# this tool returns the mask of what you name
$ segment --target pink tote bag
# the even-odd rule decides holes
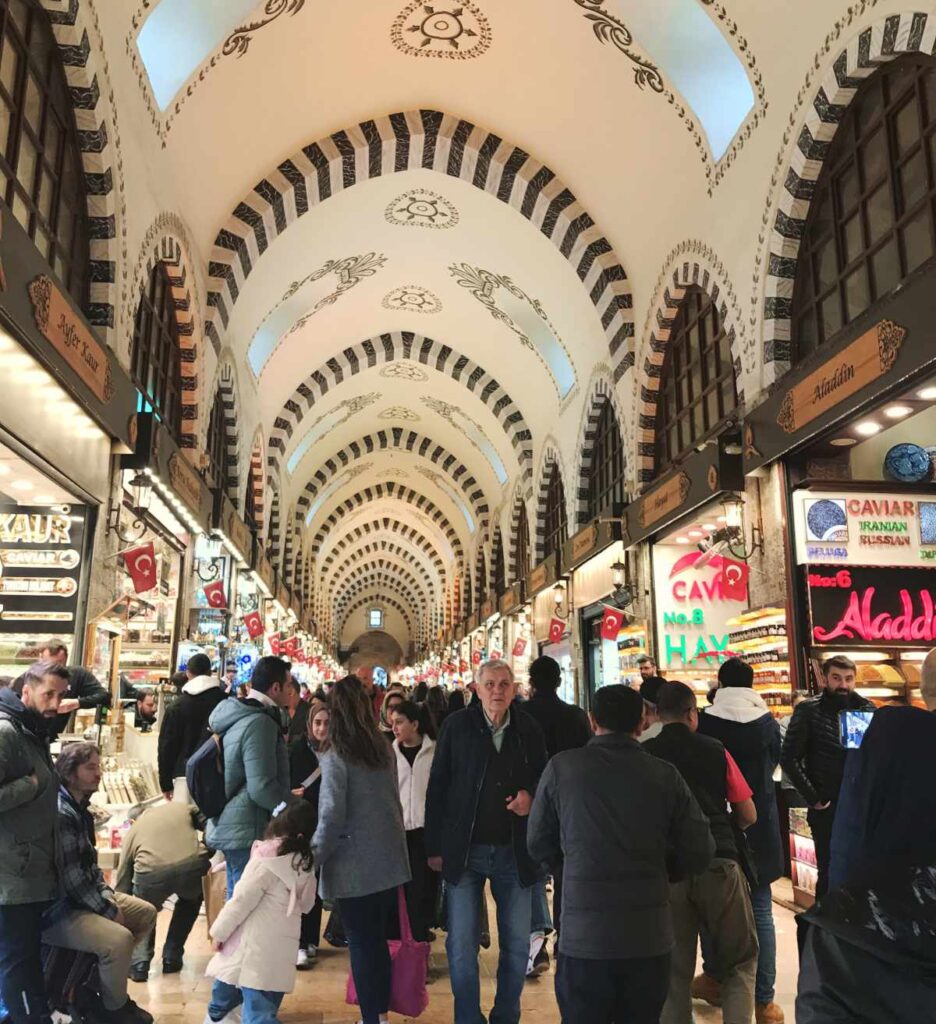
[[[401,940],[388,940],[391,959],[391,986],[389,1011],[411,1017],[418,1017],[427,1009],[429,998],[426,984],[430,951],[430,943],[414,941],[406,906],[404,887],[400,886],[398,890],[398,904]],[[359,1004],[352,974],[349,970],[346,993],[346,1002],[350,1005]]]

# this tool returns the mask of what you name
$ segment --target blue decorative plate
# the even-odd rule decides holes
[[[885,477],[898,482],[909,483],[924,481],[931,477],[932,465],[929,453],[921,446],[911,443],[901,443],[892,447],[886,454],[883,465],[883,472]]]
[[[821,499],[812,503],[807,510],[807,524],[809,531],[814,539],[821,541],[843,540],[847,538],[847,519],[843,500]]]

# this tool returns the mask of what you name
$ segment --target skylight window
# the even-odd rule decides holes
[[[143,24],[137,36],[137,47],[148,76],[153,93],[160,110],[165,110],[184,84],[206,59],[258,4],[258,0],[160,0]]]
[[[754,104],[754,92],[743,64],[708,13],[696,0],[666,0],[650,4],[643,0],[617,0],[623,19],[639,44],[672,83],[689,105],[702,127],[715,160],[723,156]]]

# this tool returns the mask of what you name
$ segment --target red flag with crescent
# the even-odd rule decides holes
[[[157,583],[157,567],[153,542],[122,552],[121,556],[130,575],[136,593],[144,593],[156,587]]]
[[[262,635],[264,630],[263,622],[259,612],[255,610],[247,613],[243,616],[244,625],[250,638],[255,639]]]
[[[227,603],[223,581],[217,580],[203,587],[203,592],[209,607],[217,609],[226,609]]]
[[[624,617],[624,613],[618,609],[606,607],[602,618],[600,634],[603,640],[616,640],[622,626]]]
[[[726,600],[745,602],[748,596],[749,566],[745,563],[725,558],[721,567],[721,587],[722,597]]]
[[[527,640],[524,638],[517,638],[513,647],[513,655],[516,657],[521,657],[525,652],[527,644]]]
[[[556,644],[561,641],[566,629],[566,624],[564,620],[557,618],[551,618],[549,628],[549,643]]]

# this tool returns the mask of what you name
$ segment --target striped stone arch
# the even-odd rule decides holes
[[[96,13],[88,0],[39,0],[49,17],[64,69],[76,121],[87,195],[90,241],[90,290],[86,311],[89,322],[99,329],[107,346],[116,349],[116,312],[118,300],[118,273],[127,274],[118,239],[118,213],[124,220],[122,170],[114,97],[110,87],[107,59],[102,49],[92,44],[88,28],[97,41],[101,39]]]
[[[172,289],[177,333],[179,338],[181,386],[182,395],[180,448],[198,449],[200,396],[199,387],[199,352],[195,336],[195,318],[192,297],[192,281],[186,263],[186,255],[179,240],[172,235],[159,232],[150,241],[150,247],[144,254],[135,283],[135,294],[139,304],[139,297],[148,286],[150,279],[158,264],[164,265]]]
[[[487,562],[485,551],[485,542],[483,538],[479,542],[475,560],[473,583],[473,591],[475,606],[478,607],[486,599],[487,586],[482,594],[481,585],[480,587],[482,571],[486,570]],[[485,574],[489,581],[489,575],[485,572]],[[469,609],[470,614],[474,609]]]
[[[335,581],[348,569],[363,562],[375,555],[389,555],[394,556],[413,569],[431,591],[442,587],[442,579],[434,580],[422,561],[409,547],[397,544],[387,540],[379,539],[363,545],[344,555],[341,561],[321,571],[320,576],[329,585]]]
[[[545,556],[545,519],[544,515],[549,473],[553,464],[557,464],[563,484],[563,490],[566,502],[568,522],[572,525],[575,521],[574,515],[569,515],[570,490],[568,484],[568,477],[564,469],[557,445],[549,440],[543,450],[537,486],[535,490],[536,512],[534,519],[530,523],[530,532],[531,548],[534,554],[534,561],[537,565]]]
[[[227,477],[228,481],[227,496],[238,510],[242,507],[240,467],[240,449],[238,428],[239,420],[236,380],[232,365],[227,360],[220,364],[213,394],[220,399],[224,413],[226,460],[228,470]],[[207,422],[204,428],[207,432]]]
[[[339,638],[347,621],[354,612],[368,605],[383,604],[393,608],[401,614],[406,622],[412,637],[422,639],[422,631],[418,624],[414,624],[414,618],[410,610],[394,599],[377,594],[373,596],[368,595],[361,598],[345,611],[341,620],[336,619],[335,632]]]
[[[438,527],[450,544],[460,565],[464,559],[464,549],[461,541],[445,514],[429,499],[414,490],[391,481],[386,483],[381,483],[365,488],[341,503],[326,519],[313,538],[309,549],[311,555],[317,554],[329,533],[347,515],[367,503],[387,498],[392,498],[412,506],[427,515]]]
[[[405,589],[414,606],[420,610],[421,615],[426,614],[433,603],[421,587],[418,581],[409,574],[400,571],[399,565],[384,561],[383,566],[386,571],[381,572],[376,563],[361,567],[348,574],[347,578],[340,583],[342,595],[356,583],[365,586],[377,581],[381,587]],[[333,606],[337,606],[337,602],[333,602]]]
[[[280,495],[279,488],[274,485],[270,487],[271,495],[269,506],[269,516],[266,540],[266,546],[267,556],[278,571],[282,570],[282,556],[280,512]]]
[[[764,305],[764,385],[768,386],[790,368],[792,299],[800,245],[816,183],[836,130],[859,87],[881,65],[907,53],[933,54],[936,50],[936,15],[932,12],[906,11],[880,18],[853,36],[835,58],[818,88],[814,92],[786,165],[786,173],[770,232]]]
[[[371,576],[358,579],[344,589],[339,599],[335,603],[335,615],[339,615],[347,605],[365,591],[372,588],[379,589],[380,592],[388,591],[409,602],[422,616],[426,613],[428,606],[424,605],[421,595],[404,581],[398,579],[389,573],[379,572]]]
[[[328,555],[321,563],[321,569],[324,573],[344,551],[352,547],[361,540],[386,533],[392,533],[404,539],[424,553],[427,558],[436,568],[441,578],[446,576],[445,563],[430,540],[414,528],[388,517],[384,517],[365,523],[359,524],[338,540]]]
[[[575,525],[584,526],[588,521],[588,505],[589,483],[592,470],[594,450],[594,442],[597,425],[606,403],[611,403],[625,450],[625,471],[629,460],[627,459],[625,419],[619,406],[612,381],[604,375],[596,375],[591,383],[590,394],[585,406],[578,444],[579,464],[576,475],[577,485],[575,496]]]
[[[329,458],[319,467],[305,487],[297,502],[304,515],[319,491],[337,474],[354,461],[380,450],[396,450],[409,452],[428,460],[448,475],[465,495],[481,527],[486,523],[489,509],[483,490],[464,465],[452,454],[429,438],[410,430],[395,427],[368,435],[352,443]]]
[[[268,468],[279,468],[290,440],[299,431],[302,420],[325,395],[347,379],[383,363],[408,360],[427,366],[461,383],[493,413],[509,438],[525,480],[532,477],[532,434],[514,399],[488,371],[452,348],[425,336],[406,331],[385,333],[346,348],[323,364],[303,381],[284,404],[274,423],[268,445]]]
[[[500,522],[496,522],[493,530],[491,547],[490,564],[490,586],[493,590],[494,582],[494,569],[497,559],[498,550],[500,549],[501,557],[504,563],[504,578],[506,583],[508,576],[508,564],[506,558],[506,550],[503,539],[503,533],[501,527]]]
[[[412,588],[415,593],[419,595],[421,603],[428,608],[432,603],[432,586],[424,580],[421,580],[391,557],[378,557],[369,562],[340,567],[332,582],[332,593],[341,593],[343,588],[358,580],[376,576],[382,573],[384,578],[396,579]]]
[[[639,382],[636,465],[638,486],[644,486],[653,479],[655,468],[655,434],[658,402],[663,366],[672,328],[679,311],[679,306],[689,286],[697,286],[708,295],[716,306],[723,325],[728,334],[734,367],[739,408],[744,405],[744,397],[741,346],[738,331],[739,320],[735,303],[729,300],[733,293],[722,275],[714,272],[707,259],[680,259],[661,280],[656,299],[651,307],[642,376]]]
[[[284,538],[282,554],[282,577],[287,586],[291,586],[294,575],[294,546],[298,540],[300,530],[294,523],[293,517],[287,515],[284,526]]]
[[[573,267],[603,324],[616,381],[632,366],[634,329],[630,285],[618,257],[587,212],[554,172],[528,153],[464,119],[428,109],[394,114],[366,121],[308,145],[276,167],[243,198],[216,237],[209,264],[209,289],[206,334],[218,345],[228,324],[234,304],[260,257],[281,233],[321,202],[357,183],[387,174],[426,168],[463,180],[513,208],[548,238]]]
[[[264,481],[262,461],[263,457],[263,445],[262,438],[258,432],[251,449],[249,469],[248,486],[252,490],[254,504],[255,520],[259,528],[259,536],[264,537],[266,521],[264,515]]]

